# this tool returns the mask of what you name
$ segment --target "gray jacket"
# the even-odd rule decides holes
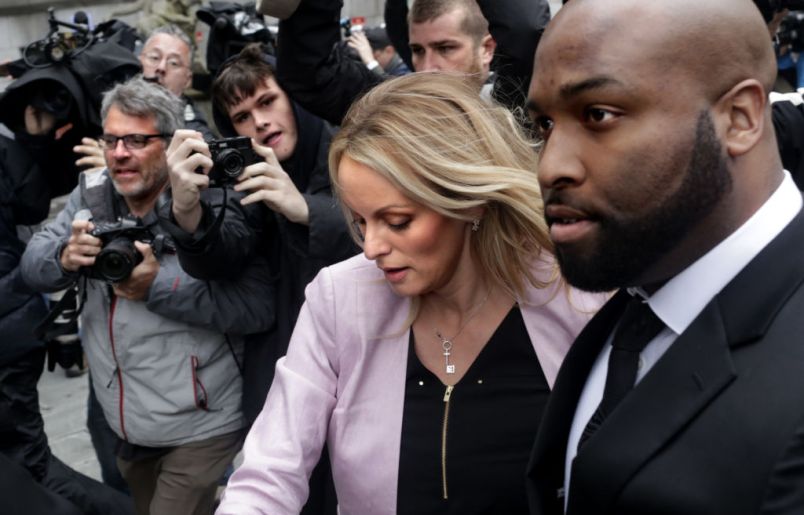
[[[96,394],[107,420],[118,436],[133,444],[155,447],[173,446],[214,437],[241,429],[244,424],[241,412],[242,380],[242,334],[266,330],[274,323],[272,281],[266,262],[255,259],[237,281],[203,281],[192,278],[181,269],[176,254],[165,253],[158,257],[160,268],[145,301],[132,301],[116,297],[107,283],[92,279],[83,281],[86,298],[81,316],[83,342]],[[61,269],[59,256],[71,233],[71,223],[77,212],[87,208],[87,197],[80,185],[72,193],[66,206],[56,219],[33,237],[23,256],[21,265],[24,278],[34,288],[41,291],[54,291],[65,288],[80,276]],[[103,188],[116,214],[127,214],[127,209],[121,197],[115,193],[105,171],[81,178],[88,188]],[[152,211],[143,220],[154,234],[163,234]]]

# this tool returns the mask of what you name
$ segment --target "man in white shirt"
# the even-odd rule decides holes
[[[804,322],[804,265],[802,199],[789,174],[782,169],[771,121],[768,93],[775,77],[775,61],[763,19],[751,0],[573,0],[561,10],[546,32],[537,52],[528,106],[545,139],[539,169],[548,225],[562,271],[571,284],[590,291],[620,290],[577,338],[560,372],[537,439],[528,472],[532,514],[789,513],[804,506]],[[656,330],[640,339],[635,336],[639,326],[654,325]]]

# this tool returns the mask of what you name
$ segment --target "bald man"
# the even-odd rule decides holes
[[[550,233],[563,274],[571,284],[591,291],[619,290],[576,340],[560,371],[527,469],[532,514],[711,514],[801,513],[804,508],[804,252],[804,220],[801,195],[779,161],[767,98],[776,69],[766,26],[751,0],[572,0],[553,19],[537,50],[528,106],[544,137],[539,173]]]

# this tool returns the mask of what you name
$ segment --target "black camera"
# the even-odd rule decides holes
[[[225,186],[233,184],[247,166],[262,161],[261,157],[253,150],[250,138],[246,137],[234,137],[209,141],[208,145],[211,155],[213,166],[208,175],[212,185]]]
[[[100,239],[102,243],[102,249],[95,259],[95,263],[91,267],[84,269],[84,273],[91,278],[103,280],[113,284],[126,280],[130,275],[133,269],[143,260],[143,256],[134,245],[134,241],[139,241],[150,244],[153,240],[153,235],[150,230],[143,226],[140,219],[132,216],[125,216],[112,223],[97,223],[90,234]]]

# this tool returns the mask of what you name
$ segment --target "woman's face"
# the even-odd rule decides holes
[[[363,250],[366,257],[376,263],[395,292],[404,296],[416,296],[439,290],[449,285],[459,273],[471,264],[469,245],[470,225],[464,221],[446,217],[429,208],[410,199],[388,180],[373,170],[345,156],[341,160],[338,167],[338,180],[341,189],[340,197],[351,212],[356,228],[363,238]]]

